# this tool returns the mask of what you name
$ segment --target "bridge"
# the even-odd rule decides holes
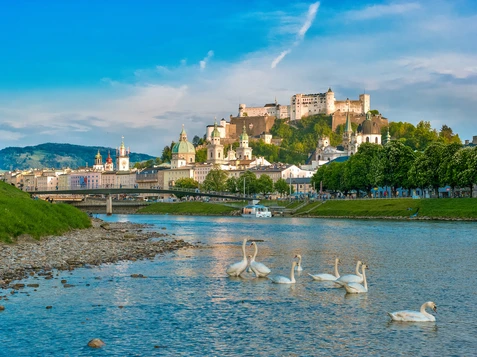
[[[90,195],[102,195],[106,196],[106,214],[112,214],[113,201],[112,197],[115,195],[140,194],[172,194],[178,196],[191,196],[195,197],[199,196],[232,200],[250,200],[254,197],[250,195],[235,195],[225,192],[202,192],[197,189],[174,188],[166,189],[124,188],[106,188],[86,189],[80,188],[82,189],[50,190],[45,190],[27,191],[31,195],[47,195],[53,198],[57,195],[81,195],[85,196]]]

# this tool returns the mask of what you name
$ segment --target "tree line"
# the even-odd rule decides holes
[[[218,167],[214,167],[207,175],[202,184],[191,178],[183,178],[179,179],[175,182],[174,187],[179,188],[196,189],[200,189],[203,191],[222,192],[237,193],[244,193],[248,195],[259,194],[263,194],[264,195],[276,192],[282,196],[290,193],[294,193],[293,187],[290,188],[289,184],[282,178],[274,182],[268,175],[264,174],[257,178],[256,173],[249,171],[245,171],[240,177],[229,177],[226,171],[222,170]]]
[[[400,140],[394,140],[383,146],[375,144],[365,143],[360,146],[357,153],[344,162],[340,163],[332,162],[319,168],[312,178],[315,187],[320,187],[320,182],[324,190],[337,191],[346,194],[352,190],[366,192],[370,195],[374,187],[391,187],[392,194],[396,196],[399,188],[408,189],[420,188],[433,190],[437,196],[438,187],[450,186],[453,192],[456,188],[468,188],[472,191],[473,184],[477,183],[477,147],[464,147],[459,143],[455,142],[447,143],[436,141],[432,142],[422,151],[414,150]]]

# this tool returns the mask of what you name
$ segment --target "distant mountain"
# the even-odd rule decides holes
[[[86,146],[66,144],[50,143],[46,143],[35,146],[19,147],[10,147],[0,150],[0,170],[12,170],[19,169],[21,170],[33,168],[54,168],[56,169],[68,167],[74,169],[87,166],[92,167],[94,163],[95,156],[99,150],[103,158],[103,164],[108,155],[109,150],[114,163],[116,158],[116,149],[96,146]],[[131,166],[138,162],[154,159],[156,158],[146,154],[130,153],[130,160]]]

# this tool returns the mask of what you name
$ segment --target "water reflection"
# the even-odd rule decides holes
[[[109,356],[141,355],[214,356],[305,356],[326,355],[341,356],[420,355],[472,355],[477,339],[473,331],[477,330],[477,309],[471,297],[475,296],[477,258],[475,254],[477,225],[466,223],[405,222],[386,222],[300,219],[244,220],[238,217],[111,216],[104,219],[154,224],[148,229],[177,234],[173,238],[206,243],[203,248],[184,249],[154,260],[106,265],[100,268],[77,270],[68,279],[77,285],[74,289],[52,289],[53,281],[43,283],[32,298],[18,293],[10,297],[6,311],[2,315],[1,346],[8,346],[8,355],[64,355],[87,356],[92,352],[84,349],[84,342],[99,334],[107,343],[107,350],[99,352]],[[304,272],[295,271],[296,284],[272,284],[269,279],[256,279],[252,273],[245,273],[242,278],[228,278],[225,273],[226,266],[242,259],[241,244],[245,237],[261,239],[257,260],[269,266],[273,275],[290,276],[290,263],[296,253],[303,255]],[[365,261],[374,268],[367,274],[369,289],[368,294],[347,294],[333,282],[318,282],[311,279],[306,273],[332,272],[335,257],[341,259],[340,274],[353,273],[357,259]],[[386,313],[407,306],[417,306],[432,299],[443,309],[435,324],[392,323]],[[135,273],[147,275],[146,279],[134,279],[129,276]],[[46,313],[45,305],[53,305],[54,309]],[[247,244],[247,254],[253,254],[253,249]],[[22,327],[29,325],[28,337]]]

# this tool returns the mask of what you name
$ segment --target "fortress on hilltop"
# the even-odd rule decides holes
[[[274,103],[269,103],[262,107],[247,107],[246,104],[239,104],[239,110],[238,117],[246,117],[273,116],[279,119],[290,118],[290,120],[299,120],[309,115],[322,114],[331,115],[335,113],[347,113],[347,112],[364,115],[370,110],[370,94],[360,94],[358,100],[336,100],[333,92],[330,87],[326,93],[306,94],[296,94],[291,97],[290,101],[290,105],[281,105],[277,103],[276,98]]]

